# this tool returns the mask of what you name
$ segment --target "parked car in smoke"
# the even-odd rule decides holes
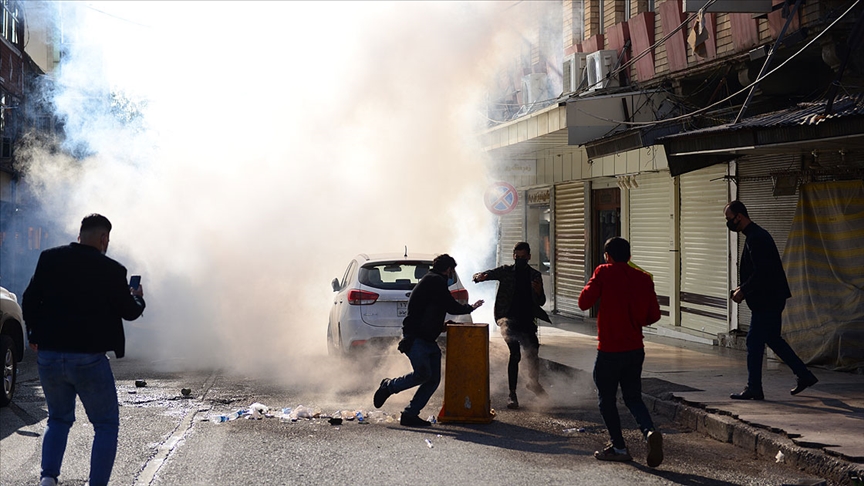
[[[16,295],[0,286],[0,358],[2,358],[2,395],[0,395],[0,408],[9,405],[15,393],[18,365],[24,354],[24,341],[23,314]]]
[[[407,313],[408,300],[416,284],[431,269],[434,255],[424,254],[410,254],[406,253],[382,254],[373,255],[359,254],[349,263],[342,279],[334,278],[331,284],[335,294],[330,312],[327,333],[328,352],[332,355],[346,355],[364,351],[375,353],[383,353],[394,349],[402,334],[402,322]],[[468,294],[457,274],[457,281],[448,288],[456,300],[467,305],[469,298]],[[470,314],[453,316],[448,314],[445,319],[461,323],[472,323]]]

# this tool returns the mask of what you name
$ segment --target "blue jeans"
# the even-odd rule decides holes
[[[620,385],[624,402],[630,411],[644,435],[655,428],[649,412],[642,399],[641,392],[641,373],[645,355],[643,348],[631,351],[621,352],[604,352],[598,350],[593,375],[598,391],[600,411],[614,447],[620,449],[626,448],[622,432],[616,401],[617,390]]]
[[[441,360],[442,354],[437,343],[424,340],[420,338],[416,338],[407,354],[413,368],[412,372],[397,378],[390,380],[388,387],[390,392],[397,393],[419,385],[412,399],[402,413],[407,416],[417,416],[437,389],[441,378]]]
[[[75,401],[76,395],[80,398],[89,420],[93,425],[95,434],[91,451],[89,485],[94,486],[108,485],[116,454],[119,428],[119,408],[114,379],[107,356],[103,353],[74,353],[40,350],[37,355],[38,370],[48,409],[48,421],[42,444],[41,477],[51,477],[56,479],[59,475],[70,429],[75,419]]]
[[[781,336],[782,306],[779,310],[751,311],[751,320],[746,342],[747,349],[748,389],[755,392],[762,391],[762,365],[765,344],[769,346],[781,360],[789,366],[797,377],[804,378],[812,375],[803,362]]]

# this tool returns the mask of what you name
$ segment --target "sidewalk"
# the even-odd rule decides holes
[[[786,461],[824,477],[848,484],[850,471],[864,478],[864,375],[810,368],[821,381],[795,397],[788,392],[795,386],[795,376],[784,363],[770,359],[763,373],[764,401],[743,401],[729,399],[730,393],[740,392],[746,384],[746,352],[647,334],[645,340],[646,358],[643,370],[643,394],[652,413],[662,415],[701,431],[716,439],[750,449],[761,456],[774,459],[778,451],[783,452]],[[554,317],[552,326],[545,325],[539,329],[541,359],[551,365],[591,372],[596,354],[596,321]]]

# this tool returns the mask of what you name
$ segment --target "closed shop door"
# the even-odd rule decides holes
[[[554,189],[555,233],[555,296],[556,310],[564,315],[577,316],[584,316],[588,314],[578,309],[577,300],[585,282],[585,206],[584,195],[585,187],[583,182],[556,185]]]
[[[525,216],[524,192],[523,191],[515,208],[511,212],[498,217],[498,232],[499,232],[497,257],[498,265],[513,263],[513,248],[519,242],[525,240],[524,222]]]
[[[680,295],[681,327],[704,334],[709,338],[715,338],[718,333],[728,332],[728,281],[726,259],[728,233],[722,211],[728,200],[728,184],[724,178],[727,172],[727,164],[719,164],[681,175],[679,181],[680,199],[680,247],[681,269]]]
[[[673,231],[673,182],[668,172],[637,175],[638,187],[633,187],[629,190],[631,261],[652,274],[656,292],[660,303],[662,316],[659,324],[667,326],[671,324],[670,313],[670,296],[673,288],[673,271],[675,267],[673,259],[677,257],[672,251]]]
[[[782,258],[791,227],[798,199],[798,192],[791,195],[773,196],[773,183],[770,173],[780,171],[800,169],[800,156],[793,154],[782,155],[762,156],[758,157],[752,156],[745,157],[738,160],[738,198],[747,208],[750,219],[768,231],[773,238]],[[738,306],[739,330],[749,330],[750,312],[745,302]],[[738,235],[738,262],[746,240],[743,234]],[[737,282],[738,278],[732,279]]]

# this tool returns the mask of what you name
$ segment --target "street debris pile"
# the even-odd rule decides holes
[[[216,424],[241,419],[261,420],[278,418],[282,423],[292,423],[304,420],[327,419],[330,425],[339,426],[345,421],[354,421],[359,424],[392,424],[399,423],[399,416],[378,410],[373,411],[353,410],[338,410],[329,414],[316,407],[308,407],[300,404],[295,407],[285,407],[280,410],[255,402],[247,408],[237,410],[227,414],[209,415],[209,421]],[[428,420],[433,423],[438,423],[436,418],[433,414]]]

